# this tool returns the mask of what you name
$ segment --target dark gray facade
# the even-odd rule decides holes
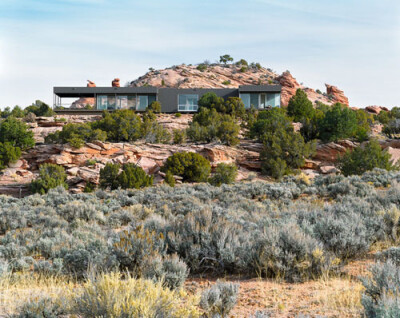
[[[280,107],[280,101],[281,85],[245,85],[237,88],[160,88],[147,86],[143,87],[54,87],[54,106],[57,111],[62,104],[62,98],[94,98],[95,102],[95,111],[122,109],[132,109],[143,112],[150,103],[156,100],[161,103],[162,112],[168,113],[181,112],[196,112],[198,108],[197,102],[205,93],[212,92],[226,100],[230,97],[241,97],[244,103],[246,108],[255,107],[261,109],[271,106],[276,107]],[[63,112],[73,111],[73,109],[62,109]]]

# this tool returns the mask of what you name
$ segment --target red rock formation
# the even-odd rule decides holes
[[[71,104],[70,108],[84,108],[88,105],[92,106],[93,108],[95,101],[95,99],[93,98],[86,98],[82,97],[75,101]]]
[[[334,103],[338,102],[339,103],[349,106],[349,102],[347,97],[345,96],[343,91],[339,89],[335,86],[329,85],[330,84],[325,84],[327,91],[327,95],[331,97]]]
[[[388,108],[380,106],[375,106],[375,105],[373,106],[368,106],[364,109],[368,112],[374,114],[378,114],[382,111],[384,111],[388,112],[389,110]]]
[[[87,80],[88,84],[87,82],[87,87],[96,87],[96,85],[93,81],[89,80]]]
[[[112,82],[112,87],[120,87],[120,79],[119,78],[115,78]]]
[[[295,95],[297,89],[300,88],[300,85],[296,80],[291,74],[289,71],[286,71],[276,78],[280,85],[282,85],[281,99],[281,103],[283,106],[287,106],[290,99],[293,95]]]

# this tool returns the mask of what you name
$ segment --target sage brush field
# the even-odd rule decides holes
[[[334,271],[347,262],[368,252],[372,244],[381,241],[397,241],[400,197],[400,173],[375,170],[362,175],[349,177],[337,176],[320,177],[311,183],[300,177],[288,177],[279,183],[248,182],[214,187],[207,184],[185,185],[173,188],[166,186],[152,187],[141,190],[117,190],[112,192],[98,191],[94,194],[70,194],[61,187],[51,190],[45,195],[33,195],[22,199],[0,196],[0,243],[1,269],[2,273],[31,270],[48,274],[57,273],[84,277],[89,269],[104,272],[118,270],[129,271],[138,276],[149,278],[165,277],[166,284],[172,288],[180,287],[187,276],[204,273],[220,276],[227,274],[238,274],[267,277],[281,277],[289,281],[300,281],[316,278],[326,272]]]

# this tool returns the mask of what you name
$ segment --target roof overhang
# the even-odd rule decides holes
[[[103,95],[112,94],[158,94],[158,88],[151,86],[145,86],[143,87],[54,87],[53,90],[54,94],[60,97],[94,97],[94,95],[98,95],[105,94]]]
[[[245,93],[260,92],[258,93],[267,92],[274,92],[276,93],[281,92],[282,86],[280,85],[242,85],[240,86],[239,87],[239,92],[241,93]]]

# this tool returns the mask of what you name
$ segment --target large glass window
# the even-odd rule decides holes
[[[274,107],[280,107],[280,93],[269,93],[271,94],[267,94],[267,106]]]
[[[241,98],[244,104],[246,109],[250,109],[251,104],[250,103],[250,94],[240,94],[240,98]]]
[[[250,104],[252,107],[259,108],[259,94],[257,93],[253,93],[251,94],[250,95]]]
[[[128,99],[127,104],[128,102],[127,108],[130,109],[136,110],[136,95],[130,95],[132,96],[128,96]]]
[[[114,110],[116,107],[116,96],[114,95],[108,95],[107,98],[108,106],[107,104],[107,109],[110,110]]]
[[[128,97],[126,96],[117,96],[116,110],[117,109],[126,109],[128,106]]]
[[[148,105],[148,96],[146,95],[139,95],[138,98],[137,108],[135,108],[139,111],[145,111]]]
[[[107,108],[108,103],[107,100],[107,96],[105,95],[98,95],[96,99],[97,100],[97,104],[96,106],[97,110],[106,110]]]
[[[197,111],[198,109],[198,102],[199,96],[196,94],[180,94],[178,98],[178,111]]]

